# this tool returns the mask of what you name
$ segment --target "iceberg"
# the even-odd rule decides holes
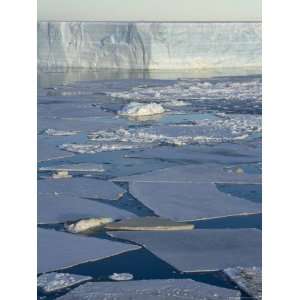
[[[131,102],[120,110],[118,113],[119,115],[126,116],[136,117],[143,116],[147,116],[151,115],[160,114],[164,112],[165,111],[163,107],[159,104],[153,103],[144,104],[135,102]]]
[[[77,68],[100,69],[106,68],[123,69],[196,69],[247,67],[261,67],[261,23],[249,22],[243,23],[179,22],[165,22],[72,22],[50,21],[41,21],[37,23],[38,41],[38,67],[43,69],[56,68]]]

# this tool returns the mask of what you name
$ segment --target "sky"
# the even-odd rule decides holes
[[[53,20],[110,21],[261,21],[261,0],[38,0],[38,20]]]

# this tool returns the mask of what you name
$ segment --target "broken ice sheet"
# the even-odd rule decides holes
[[[47,193],[49,194],[38,194],[38,223],[41,224],[60,223],[70,221],[75,221],[80,219],[89,218],[93,218],[106,217],[116,219],[122,219],[136,216],[134,214],[127,211],[109,205],[94,201],[80,198],[74,195],[57,195]]]
[[[98,198],[108,200],[118,200],[126,191],[112,182],[91,178],[80,178],[56,179],[47,179],[38,181],[38,194],[53,194],[55,193],[65,195],[71,195],[79,197],[92,198]]]
[[[37,159],[39,162],[44,161],[52,160],[54,159],[65,158],[73,156],[75,154],[68,152],[64,151],[56,147],[56,145],[52,145],[44,141],[39,140],[38,142],[37,155]]]
[[[261,231],[254,229],[199,229],[187,231],[151,232],[127,231],[109,232],[109,235],[118,238],[131,241],[142,245],[154,254],[178,270],[185,272],[216,271],[231,267],[240,266],[248,267],[254,265],[261,266]]]
[[[62,269],[86,262],[105,258],[125,252],[138,249],[141,247],[133,245],[102,239],[82,236],[51,230],[42,229],[38,228],[38,245],[37,249],[38,253],[38,263],[37,261],[38,268],[37,273],[43,273]]]
[[[146,206],[152,210],[158,215],[162,217],[169,218],[176,221],[187,221],[213,218],[236,215],[259,213],[261,210],[261,204],[228,195],[219,191],[213,183],[179,183],[157,182],[131,182],[129,186],[129,190],[132,195]]]
[[[39,290],[43,293],[47,294],[54,293],[63,289],[82,283],[86,282],[92,279],[92,277],[66,273],[58,273],[55,272],[51,273],[46,273],[39,276],[37,280],[37,286]]]
[[[139,175],[135,175],[127,177],[115,178],[114,181],[128,181],[151,182],[180,182],[203,183],[217,182],[222,183],[261,183],[261,176],[257,174],[249,174],[245,173],[241,167],[233,168],[232,166],[229,168],[225,166],[214,164],[192,164],[194,165],[177,166],[170,168],[162,169],[147,173]]]
[[[238,285],[238,287],[246,293],[253,299],[257,300],[261,300],[262,296],[262,271],[260,267],[251,267],[247,268],[238,267],[234,268],[229,268],[224,270],[225,274],[234,282]]]
[[[88,300],[133,300],[155,300],[153,299],[168,300],[174,299],[183,300],[209,300],[240,299],[240,291],[215,286],[200,282],[196,282],[190,279],[168,279],[166,280],[145,280],[122,282],[115,283],[113,282],[99,282],[87,283],[76,288],[62,297],[58,298],[60,300],[79,300],[83,299]]]

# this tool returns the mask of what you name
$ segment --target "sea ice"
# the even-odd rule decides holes
[[[120,219],[134,217],[136,216],[132,213],[100,202],[80,198],[74,195],[58,195],[46,193],[47,194],[38,194],[38,215],[38,223],[41,224],[60,223],[70,221],[76,221],[81,219],[90,218],[98,218],[102,217],[107,218]]]
[[[152,300],[156,299],[161,300],[172,300],[176,299],[181,300],[209,300],[240,299],[240,291],[215,286],[200,282],[196,282],[190,279],[168,279],[166,280],[143,280],[123,282],[113,283],[115,282],[100,282],[86,283],[74,289],[62,297],[58,298],[58,300],[110,300]]]
[[[113,274],[109,276],[109,278],[115,281],[128,281],[133,279],[133,275],[129,273],[113,273]]]
[[[125,192],[125,190],[113,183],[109,181],[105,181],[97,179],[91,178],[76,178],[72,177],[74,178],[55,180],[51,179],[39,180],[38,183],[38,194],[53,194],[55,193],[65,195],[71,195],[79,197],[92,198],[99,198],[107,200],[118,200]]]
[[[260,300],[262,299],[262,272],[261,267],[251,267],[245,268],[241,267],[238,267],[234,268],[229,268],[224,270],[225,274],[235,283],[237,284],[239,288],[249,295],[251,299]]]
[[[38,259],[37,263],[38,267],[38,273],[43,273],[62,269],[86,262],[105,258],[125,252],[135,250],[141,248],[138,246],[97,238],[88,237],[61,232],[53,230],[49,230],[38,228],[38,245],[37,249],[38,253]]]
[[[65,158],[73,156],[75,154],[69,153],[58,148],[54,145],[50,144],[45,141],[38,140],[37,157],[38,162],[51,160],[61,158]]]
[[[105,171],[105,170],[102,164],[90,163],[75,163],[73,164],[68,164],[56,165],[44,167],[40,167],[39,170],[42,171],[54,171],[61,172],[59,171],[76,172],[82,173],[85,172],[94,172],[101,173]]]
[[[180,271],[187,272],[215,271],[238,266],[248,267],[254,265],[261,266],[261,231],[254,229],[199,229],[187,231],[156,232],[126,231],[113,231],[109,232],[110,236],[131,241],[142,245],[154,254]]]
[[[105,225],[105,230],[117,230],[134,231],[138,230],[143,231],[163,231],[186,230],[190,230],[194,228],[193,224],[175,222],[171,220],[157,217],[142,217],[138,218],[134,218],[126,220],[123,220]]]
[[[112,218],[90,218],[88,219],[83,219],[71,224],[65,224],[65,229],[70,232],[73,233],[79,233],[87,231],[93,229],[103,226],[108,223],[110,223],[114,221]]]
[[[47,294],[54,293],[63,289],[71,287],[80,283],[83,283],[92,280],[92,277],[66,273],[58,273],[54,272],[52,273],[46,273],[39,276],[37,280],[37,286],[40,291],[45,294]]]
[[[244,172],[240,167],[233,168],[232,166],[228,167],[217,164],[211,164],[195,164],[182,166],[178,166],[157,170],[147,173],[143,174],[117,178],[113,179],[113,181],[147,182],[158,182],[179,183],[183,182],[190,183],[209,183],[213,182],[224,183],[261,183],[261,176],[257,174],[248,174]]]
[[[162,182],[131,182],[129,186],[129,190],[131,194],[146,206],[154,211],[158,215],[165,218],[169,218],[176,221],[187,221],[213,218],[236,215],[259,213],[261,210],[261,204],[228,195],[219,191],[213,183],[196,183],[178,182],[174,183]]]
[[[132,102],[121,109],[118,113],[120,115],[137,117],[135,116],[147,116],[151,115],[160,114],[164,112],[165,111],[163,107],[159,104],[153,103],[144,104],[142,103]]]

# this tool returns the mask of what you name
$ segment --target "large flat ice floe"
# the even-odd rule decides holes
[[[228,167],[217,164],[192,164],[194,165],[179,166],[157,170],[147,173],[143,174],[117,178],[113,179],[113,181],[147,182],[158,182],[181,183],[185,182],[188,183],[210,183],[214,182],[223,183],[246,183],[250,184],[256,183],[261,184],[261,175],[255,174],[249,174],[245,173],[241,167],[228,166]]]
[[[182,221],[206,219],[228,216],[250,214],[261,212],[261,204],[252,202],[244,199],[231,196],[231,195],[220,192],[213,183],[194,183],[178,182],[174,183],[162,182],[131,182],[129,186],[129,190],[131,194],[146,206],[154,211],[157,215],[177,221]]]
[[[98,198],[108,200],[117,200],[124,194],[125,190],[115,184],[111,182],[97,179],[89,178],[71,178],[69,179],[48,179],[38,181],[38,194],[53,194],[72,195],[77,197],[92,198]]]
[[[38,196],[38,224],[47,224],[60,223],[70,221],[76,221],[80,219],[93,218],[97,218],[104,217],[102,218],[123,219],[135,217],[133,213],[102,203],[90,200],[79,198],[78,196],[68,195],[40,194]]]
[[[119,115],[124,116],[134,117],[145,116],[160,114],[164,112],[165,111],[163,107],[159,104],[155,103],[151,103],[145,104],[134,102],[132,102],[122,108],[118,113]]]
[[[105,258],[125,252],[141,248],[139,246],[131,245],[104,239],[94,238],[81,236],[60,232],[54,230],[38,229],[38,245],[37,249],[38,253],[38,259],[37,263],[38,267],[37,273],[43,273],[62,269],[89,261],[93,261]]]
[[[92,277],[66,273],[58,273],[54,272],[52,273],[46,273],[39,276],[37,280],[37,286],[40,291],[45,294],[47,294],[54,293],[63,289],[71,287],[78,284],[86,282],[92,279]]]
[[[212,23],[198,22],[190,23],[154,22],[76,22],[40,21],[38,25],[38,67],[43,68],[80,68],[97,69],[102,68],[109,69],[113,68],[118,69],[195,69],[247,67],[259,67],[261,63],[261,23]]]
[[[201,229],[197,230],[172,232],[110,232],[110,236],[132,241],[144,246],[154,254],[180,271],[188,272],[205,271],[214,271],[237,266],[249,267],[254,265],[261,266],[261,231],[254,229]]]
[[[209,300],[240,299],[240,291],[215,286],[200,282],[196,282],[189,279],[170,279],[166,280],[145,280],[113,283],[111,282],[100,282],[86,283],[57,299],[62,300],[82,300],[80,299],[90,300],[153,300],[157,299],[162,300],[169,300],[173,299],[184,300]]]

